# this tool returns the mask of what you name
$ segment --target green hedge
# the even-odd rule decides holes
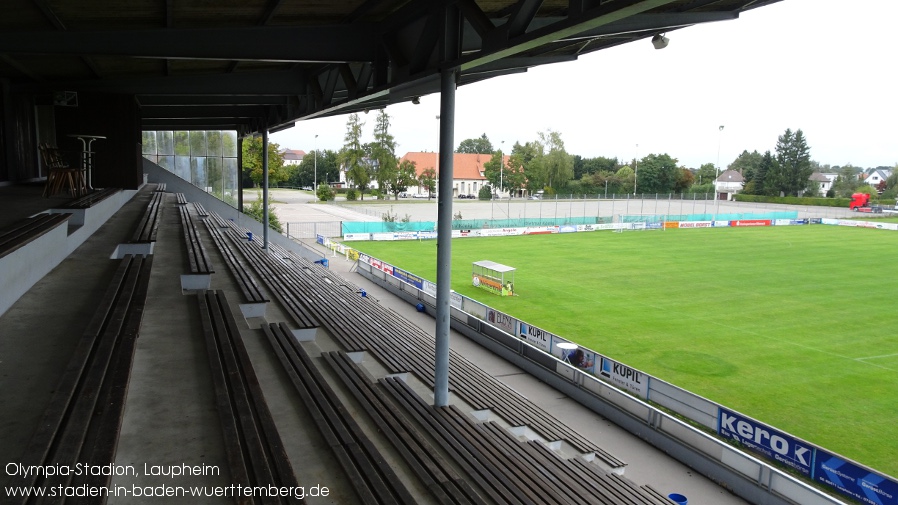
[[[796,205],[835,207],[848,208],[850,202],[850,198],[834,198],[812,197],[780,197],[757,195],[740,194],[734,195],[735,201],[765,203],[774,203]]]

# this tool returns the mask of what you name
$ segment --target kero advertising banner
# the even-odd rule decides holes
[[[898,483],[844,460],[821,449],[817,449],[815,463],[814,480],[834,488],[845,495],[865,503],[875,505],[898,505]]]
[[[643,399],[647,399],[649,387],[649,376],[639,371],[606,357],[601,356],[600,361],[599,376],[607,382],[609,382],[616,386],[630,391],[636,394]]]
[[[521,322],[519,325],[519,336],[530,344],[535,346],[546,352],[551,352],[551,345],[554,335],[537,327]]]
[[[508,333],[511,335],[516,335],[517,320],[508,315],[490,308],[487,308],[486,314],[486,318],[488,322]]]
[[[718,432],[722,437],[734,439],[745,447],[770,459],[784,464],[810,477],[813,463],[813,447],[798,440],[787,434],[720,406],[718,417]]]

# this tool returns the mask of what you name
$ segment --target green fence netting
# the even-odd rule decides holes
[[[452,221],[452,229],[459,230],[476,229],[526,227],[555,226],[585,224],[602,224],[611,222],[612,217],[596,217],[532,218],[502,219],[478,219],[456,220]],[[342,235],[351,234],[384,233],[424,231],[432,231],[437,229],[436,222],[429,221],[413,222],[342,222]]]
[[[674,221],[722,221],[745,220],[765,220],[788,219],[797,219],[798,215],[798,211],[779,211],[777,212],[754,213],[694,214],[680,214],[676,215],[672,214],[640,215],[620,215],[620,222],[627,223],[646,222],[651,223],[655,222]]]

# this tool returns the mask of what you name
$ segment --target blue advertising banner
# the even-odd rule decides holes
[[[420,277],[410,273],[397,267],[393,267],[393,276],[405,282],[414,286],[419,289],[424,289],[423,279]]]
[[[718,417],[718,432],[722,437],[734,439],[745,447],[770,459],[786,465],[810,477],[813,463],[813,447],[789,435],[763,424],[720,406]]]
[[[816,451],[814,480],[834,488],[845,495],[870,505],[898,505],[898,483],[883,476],[849,462],[820,449]]]

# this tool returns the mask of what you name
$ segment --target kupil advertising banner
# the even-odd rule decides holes
[[[519,336],[535,347],[547,352],[551,352],[551,346],[554,335],[551,333],[534,326],[521,322],[519,325]]]
[[[607,357],[601,356],[600,359],[599,377],[612,384],[618,387],[631,391],[643,399],[647,399],[649,388],[649,376],[639,371]]]

